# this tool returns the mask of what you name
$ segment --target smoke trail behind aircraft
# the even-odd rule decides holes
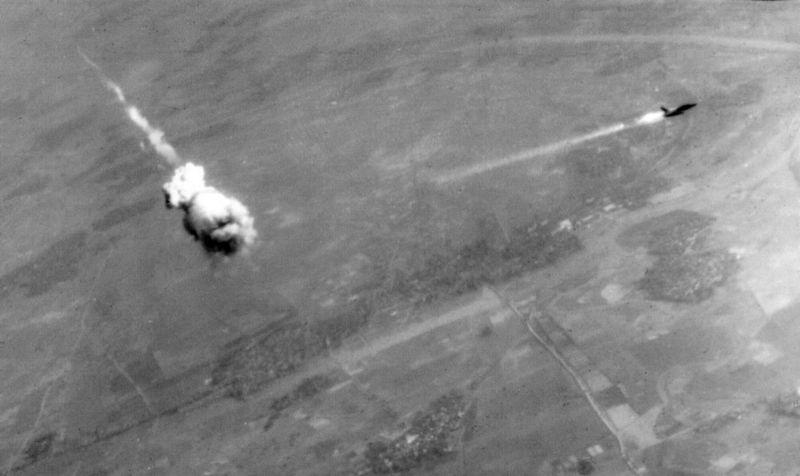
[[[434,177],[433,181],[438,184],[444,184],[461,180],[499,168],[530,160],[537,157],[557,153],[585,142],[620,132],[630,128],[655,124],[665,119],[665,111],[655,111],[646,113],[630,123],[617,123],[609,126],[603,127],[591,132],[545,145],[521,151],[508,156],[457,169]]]
[[[545,145],[521,151],[508,156],[471,166],[458,169],[435,177],[434,181],[439,184],[443,184],[460,180],[499,168],[526,161],[545,155],[553,154],[587,141],[616,133],[625,129],[627,127],[622,123],[611,125],[586,134]]]

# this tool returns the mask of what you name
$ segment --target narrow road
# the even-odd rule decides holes
[[[536,330],[534,313],[537,308],[533,308],[529,317],[525,318],[512,302],[490,286],[493,293],[524,323],[531,334],[554,358],[569,374],[583,394],[590,406],[617,441],[620,453],[622,457],[632,474],[637,475],[647,475],[647,469],[635,463],[629,454],[622,436],[608,415],[596,401],[589,386],[579,374],[569,363],[560,352],[556,346],[547,335]]]

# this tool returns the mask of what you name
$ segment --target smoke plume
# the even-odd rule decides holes
[[[236,199],[223,194],[213,187],[207,186],[204,179],[205,170],[200,166],[189,162],[175,169],[172,180],[164,185],[163,189],[167,208],[178,208],[184,211],[184,226],[187,232],[202,244],[207,251],[216,253],[231,254],[253,243],[257,235],[253,225],[254,221],[245,206]]]
[[[79,54],[95,71],[105,86],[115,94],[116,98],[133,124],[146,134],[148,141],[159,156],[175,169],[172,179],[162,187],[167,209],[181,209],[184,213],[183,224],[186,231],[210,253],[232,254],[253,243],[257,236],[253,219],[248,210],[239,200],[225,195],[205,182],[205,171],[203,167],[190,162],[180,165],[183,161],[175,149],[165,138],[165,133],[152,125],[137,107],[128,102],[121,87],[107,76],[99,66],[78,49]]]
[[[503,157],[493,159],[470,166],[459,168],[433,177],[433,182],[441,185],[461,180],[507,166],[528,161],[537,157],[558,153],[583,143],[614,134],[631,128],[655,124],[665,119],[665,113],[663,110],[646,113],[630,123],[618,123],[597,129],[588,133],[522,151]]]

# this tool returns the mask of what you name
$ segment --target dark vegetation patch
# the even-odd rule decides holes
[[[491,325],[487,324],[481,328],[478,334],[479,337],[485,338],[490,336],[494,333],[493,329]]]
[[[9,192],[5,199],[8,200],[19,197],[35,194],[44,190],[51,182],[51,178],[44,175],[37,175],[26,180]]]
[[[630,227],[619,237],[618,241],[621,245],[631,248],[644,245],[652,255],[666,255],[683,253],[689,251],[696,251],[704,246],[710,234],[710,226],[714,221],[713,217],[686,210],[674,210]]]
[[[665,439],[684,429],[685,428],[684,424],[675,418],[671,411],[665,408],[659,414],[653,427],[653,430],[656,436],[660,439]]]
[[[604,408],[608,408],[625,403],[627,403],[627,398],[617,384],[595,394],[595,398],[599,405],[600,405]]]
[[[264,426],[264,431],[268,431],[285,410],[297,404],[312,398],[323,391],[331,387],[336,381],[332,378],[323,374],[318,374],[303,380],[293,391],[282,396],[272,401],[269,408],[269,416]]]
[[[585,459],[582,459],[577,462],[576,469],[577,474],[582,475],[588,475],[594,472],[595,467],[593,463],[589,460]]]
[[[550,224],[537,224],[516,228],[509,232],[507,241],[500,245],[492,245],[487,237],[480,237],[473,242],[459,247],[447,245],[439,252],[421,251],[422,257],[412,262],[395,262],[386,264],[381,271],[379,292],[390,297],[417,305],[429,304],[444,298],[456,297],[475,290],[486,284],[494,284],[552,264],[583,248],[576,234],[564,229],[558,230],[556,224]]]
[[[26,465],[34,463],[43,458],[48,456],[51,452],[56,435],[55,433],[51,432],[40,436],[35,439],[28,444],[24,451],[24,464]]]
[[[704,301],[712,296],[715,288],[725,283],[728,277],[736,271],[737,265],[735,257],[725,250],[715,250],[700,253],[676,254],[659,256],[653,266],[647,269],[644,276],[638,283],[639,287],[646,292],[650,299],[675,302],[694,303]]]
[[[391,441],[376,440],[368,443],[364,456],[369,469],[375,474],[386,474],[404,472],[426,465],[431,465],[454,452],[457,441],[457,432],[462,428],[467,406],[463,395],[455,390],[440,397],[430,404],[428,409],[415,415],[412,419],[408,429]]]
[[[490,245],[490,239],[485,236],[461,246],[437,246],[427,241],[416,248],[412,245],[400,247],[408,259],[401,264],[398,260],[374,261],[364,257],[364,267],[352,265],[362,277],[342,286],[342,277],[322,280],[333,282],[332,294],[336,300],[349,302],[333,310],[324,311],[324,318],[314,319],[294,314],[253,334],[240,337],[227,345],[213,365],[212,385],[231,398],[244,399],[278,379],[295,372],[310,360],[340,346],[343,340],[360,330],[375,314],[375,310],[424,305],[473,291],[486,284],[496,283],[551,264],[580,249],[581,245],[576,235],[553,224],[538,224],[509,231],[508,240],[499,245]],[[282,404],[280,400],[272,410],[277,414]],[[291,395],[283,401],[291,401],[297,395]]]
[[[776,416],[800,419],[800,395],[796,392],[788,392],[777,396],[767,402],[767,412]]]
[[[114,226],[125,222],[137,216],[145,213],[155,207],[159,201],[158,199],[151,197],[133,203],[116,208],[108,212],[101,218],[92,224],[93,231],[104,231]]]
[[[631,227],[617,239],[620,244],[627,247],[645,246],[650,254],[656,257],[655,263],[647,269],[644,276],[638,283],[640,289],[646,292],[650,299],[674,302],[696,303],[706,300],[713,295],[714,289],[722,285],[738,268],[735,257],[726,250],[710,248],[708,243],[714,218],[695,212],[684,210],[675,210]]]
[[[11,271],[0,278],[0,294],[6,294],[15,289],[21,289],[27,297],[34,297],[45,293],[51,289],[57,284],[73,278],[79,272],[78,265],[85,253],[87,244],[88,232],[84,231],[80,231],[72,233],[57,241],[31,261]]]
[[[643,161],[637,161],[629,148],[617,142],[609,146],[596,149],[590,148],[580,148],[568,152],[564,159],[553,164],[555,168],[564,167],[567,181],[566,194],[560,207],[576,209],[584,208],[587,203],[601,203],[605,199],[631,210],[640,208],[647,204],[647,200],[654,194],[665,189],[669,182],[648,168],[648,164]]]
[[[370,307],[363,301],[358,301],[342,309],[335,317],[313,322],[306,323],[288,319],[253,334],[240,337],[227,345],[225,350],[214,366],[212,373],[212,385],[225,390],[225,395],[239,399],[243,399],[277,379],[292,373],[307,361],[341,345],[343,339],[353,334],[366,324],[371,311]]]

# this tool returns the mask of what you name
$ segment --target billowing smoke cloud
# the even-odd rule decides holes
[[[203,167],[190,162],[181,165],[182,160],[174,148],[166,139],[163,131],[151,125],[138,108],[128,102],[121,87],[107,76],[99,66],[78,49],[79,54],[94,69],[105,86],[114,93],[130,120],[145,133],[151,146],[170,166],[175,167],[174,174],[170,182],[164,184],[163,188],[167,209],[177,208],[185,212],[183,222],[186,231],[210,253],[232,254],[253,243],[258,235],[254,227],[254,220],[245,206],[235,198],[227,196],[205,183],[205,172]]]
[[[253,225],[254,221],[245,206],[236,199],[223,194],[216,189],[206,185],[202,167],[189,162],[175,169],[172,180],[164,185],[163,189],[167,208],[181,208],[184,212],[184,226],[188,233],[201,243],[207,251],[226,254],[231,254],[253,243],[257,235]]]

